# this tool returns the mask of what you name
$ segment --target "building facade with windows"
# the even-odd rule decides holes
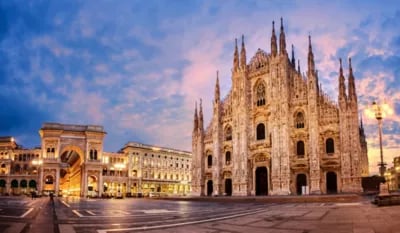
[[[152,192],[168,195],[185,195],[190,192],[191,178],[191,153],[185,151],[133,142],[129,142],[118,152],[103,152],[103,141],[106,134],[102,126],[90,125],[76,125],[53,123],[44,123],[39,132],[41,139],[41,146],[33,149],[24,149],[16,143],[13,137],[0,137],[0,194],[17,195],[37,191],[44,194],[53,193],[60,195],[85,196],[134,196],[141,195],[145,196]]]
[[[389,191],[400,191],[400,156],[398,156],[393,159],[393,167],[388,168],[384,174],[386,183],[388,184],[388,187]]]
[[[341,59],[339,64],[337,85],[339,92],[337,102],[331,100],[321,88],[315,64],[310,36],[306,73],[301,73],[298,61],[297,68],[293,48],[290,57],[287,51],[284,28],[281,20],[280,35],[277,39],[273,22],[270,53],[259,49],[251,59],[247,62],[245,45],[243,36],[240,53],[236,42],[234,48],[232,74],[232,88],[224,99],[220,98],[219,78],[217,73],[211,122],[204,128],[202,104],[200,100],[199,112],[195,109],[192,139],[193,164],[192,189],[194,195],[284,195],[306,193],[320,194],[331,193],[362,192],[361,177],[368,176],[368,167],[367,146],[362,124],[359,120],[359,115],[355,81],[350,59],[349,58],[347,83],[345,79]]]

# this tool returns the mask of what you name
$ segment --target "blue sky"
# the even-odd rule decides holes
[[[384,119],[384,158],[390,165],[393,157],[400,155],[400,30],[400,5],[395,1],[203,1],[162,0],[142,1],[10,1],[0,2],[0,101],[2,106],[0,112],[0,135],[16,136],[17,142],[26,147],[32,147],[40,144],[39,130],[43,122],[57,122],[77,124],[102,124],[108,133],[105,140],[105,151],[118,151],[127,141],[136,141],[187,150],[191,150],[191,138],[194,104],[199,98],[203,98],[206,125],[210,119],[216,72],[219,69],[222,96],[226,95],[231,85],[230,78],[234,41],[244,33],[248,62],[258,48],[270,51],[271,22],[283,16],[288,46],[294,44],[296,56],[300,61],[302,71],[306,69],[307,36],[311,33],[316,63],[323,89],[335,100],[337,95],[338,59],[342,57],[347,70],[347,58],[351,56],[356,78],[360,113],[363,117],[369,144],[370,170],[374,174],[379,155],[376,120],[364,113],[374,100],[387,103],[394,113]]]

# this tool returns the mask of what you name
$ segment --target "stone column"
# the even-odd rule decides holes
[[[43,165],[42,165],[40,166],[39,167],[39,172],[40,172],[38,184],[38,191],[41,195],[43,191]]]
[[[85,198],[88,194],[88,187],[87,174],[88,172],[85,166],[85,169],[83,171],[83,176],[84,174],[83,181],[84,179],[83,186],[83,192]]]
[[[60,170],[57,166],[56,171],[56,182],[55,195],[57,196],[59,195],[59,191],[60,177]]]
[[[99,174],[98,177],[98,194],[100,198],[102,195],[104,186],[103,183],[102,170],[100,170],[98,174]]]

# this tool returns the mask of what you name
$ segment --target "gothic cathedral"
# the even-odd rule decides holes
[[[245,47],[243,35],[240,54],[236,40],[233,58],[232,79],[232,88],[224,99],[220,98],[219,78],[217,74],[213,104],[213,114],[210,124],[204,129],[202,104],[200,100],[199,113],[195,107],[192,141],[193,158],[192,183],[192,193],[197,196],[231,195],[235,196],[262,195],[326,194],[331,193],[353,193],[362,192],[361,177],[368,176],[368,167],[367,146],[362,121],[359,124],[357,96],[350,58],[348,65],[348,81],[346,86],[341,59],[339,65],[338,90],[338,103],[334,102],[324,93],[319,84],[310,37],[309,38],[307,73],[302,75],[299,64],[297,70],[293,49],[290,59],[286,50],[285,34],[281,18],[279,42],[275,34],[274,21],[272,25],[271,48],[270,54],[260,48],[247,64]]]

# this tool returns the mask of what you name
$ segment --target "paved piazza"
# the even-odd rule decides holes
[[[54,198],[54,205],[47,196],[33,200],[26,197],[0,197],[0,233],[45,233],[49,232],[74,233],[101,233],[114,232],[118,233],[135,232],[163,233],[168,232],[232,232],[321,233],[328,232],[343,233],[347,232],[360,233],[393,233],[400,232],[400,206],[378,207],[372,205],[368,199],[360,199],[354,202],[342,203],[268,203],[268,197],[261,199],[256,198],[248,199],[233,198],[210,201],[211,199],[183,200],[131,199],[96,199],[74,198]]]

